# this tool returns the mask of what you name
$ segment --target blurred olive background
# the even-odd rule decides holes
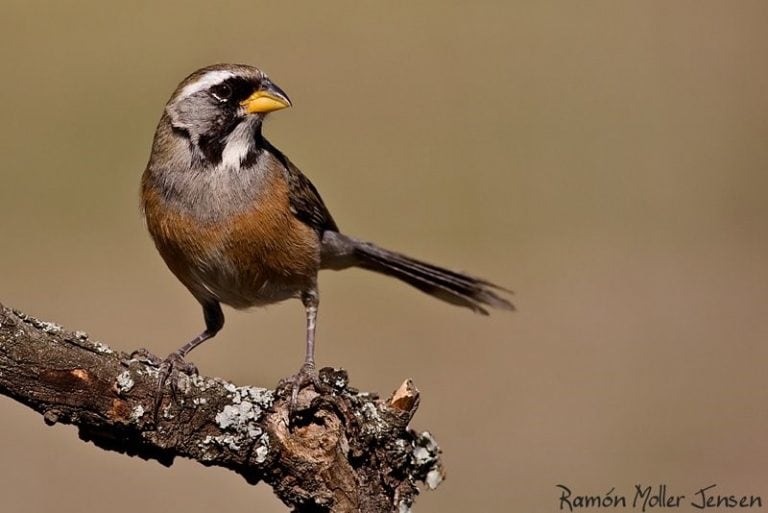
[[[200,307],[165,267],[146,234],[138,210],[138,184],[162,107],[179,80],[198,67],[221,61],[255,63],[291,95],[295,108],[272,115],[264,131],[315,182],[343,230],[442,265],[471,271],[514,289],[518,311],[484,318],[443,304],[393,280],[359,271],[322,274],[318,363],[348,368],[354,386],[387,394],[410,376],[424,394],[414,427],[433,431],[443,448],[449,478],[437,491],[422,495],[415,511],[556,511],[559,482],[579,493],[631,493],[634,483],[667,483],[674,494],[688,494],[715,482],[723,493],[768,495],[766,464],[768,323],[768,5],[764,2],[356,2],[46,2],[3,0],[0,21],[0,167],[0,302],[73,329],[82,329],[120,351],[144,347],[165,356],[202,328]],[[4,397],[0,401],[0,500],[2,511],[19,513],[47,511],[287,511],[264,484],[253,488],[233,473],[180,460],[171,468],[99,450],[78,440],[74,427],[45,427],[40,416]],[[303,356],[304,318],[297,301],[250,312],[226,310],[227,324],[222,334],[192,354],[202,373],[268,387],[297,369]]]

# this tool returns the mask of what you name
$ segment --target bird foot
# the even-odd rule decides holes
[[[179,372],[190,375],[198,375],[198,370],[194,364],[185,361],[183,356],[177,352],[172,353],[160,364],[158,386],[156,391],[154,416],[157,421],[164,396],[164,390],[170,378],[170,382],[171,398],[175,401],[178,390],[178,376]]]
[[[298,410],[298,397],[301,390],[310,385],[319,393],[323,394],[330,391],[330,387],[321,381],[319,373],[314,364],[310,363],[305,363],[296,374],[280,381],[279,387],[290,387],[291,391],[291,396],[289,406],[289,412],[291,416]]]

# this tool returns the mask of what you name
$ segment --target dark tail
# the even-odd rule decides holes
[[[325,232],[323,239],[322,267],[327,268],[338,269],[356,266],[397,278],[434,297],[453,304],[469,308],[478,313],[489,315],[486,306],[514,311],[513,305],[506,299],[500,296],[497,292],[512,292],[485,280],[462,273],[452,271],[423,262],[335,232]]]

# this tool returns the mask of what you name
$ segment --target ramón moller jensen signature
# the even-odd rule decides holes
[[[633,493],[629,496],[618,493],[614,487],[603,494],[580,495],[574,494],[570,488],[559,483],[555,486],[560,489],[559,510],[573,511],[579,509],[624,509],[628,508],[644,512],[658,509],[675,508],[690,506],[696,509],[738,509],[762,508],[762,497],[758,495],[721,494],[715,491],[716,484],[700,488],[692,494],[688,500],[686,494],[674,494],[670,493],[666,484],[660,484],[655,486],[638,484],[634,485]]]

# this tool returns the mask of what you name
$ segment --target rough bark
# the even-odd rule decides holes
[[[284,503],[298,512],[408,512],[418,492],[417,482],[434,489],[443,478],[438,445],[428,432],[418,433],[407,427],[419,404],[419,392],[408,380],[387,400],[351,388],[344,370],[321,369],[321,379],[329,389],[320,394],[311,387],[302,390],[289,426],[290,387],[279,385],[275,390],[235,385],[218,378],[210,378],[183,371],[173,374],[156,410],[160,359],[142,350],[129,355],[116,352],[82,332],[70,332],[53,323],[44,322],[0,305],[0,392],[41,413],[48,424],[64,423],[78,425],[80,438],[102,448],[157,461],[169,467],[176,456],[188,457],[205,465],[226,467],[242,475],[248,483],[267,482]]]

